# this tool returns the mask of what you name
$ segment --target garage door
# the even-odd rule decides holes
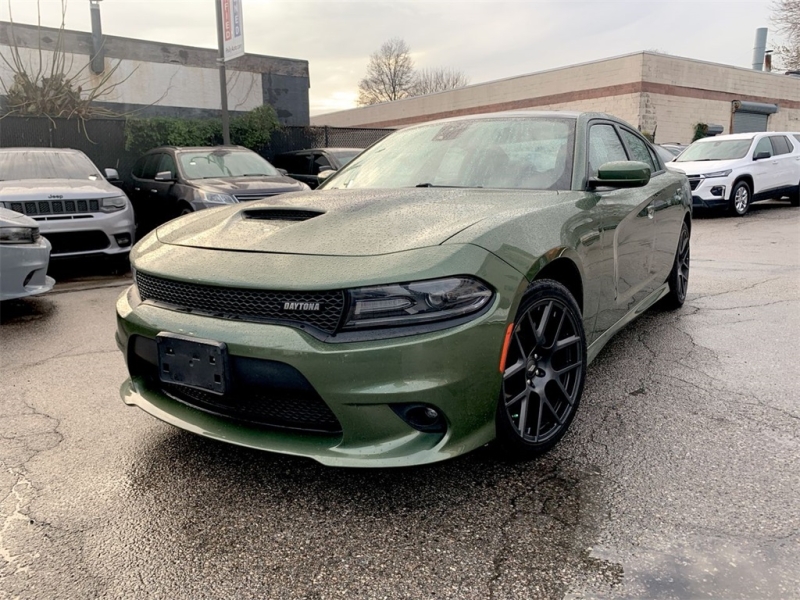
[[[739,101],[734,101],[733,106],[732,133],[762,132],[767,130],[769,115],[777,112],[778,106],[774,104],[770,104]]]

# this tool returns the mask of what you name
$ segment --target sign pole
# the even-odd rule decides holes
[[[227,83],[225,60],[225,46],[223,23],[222,4],[222,0],[215,0],[218,35],[218,46],[219,54],[218,59],[220,80],[222,123],[223,141],[224,145],[230,145],[230,130],[228,106]]]

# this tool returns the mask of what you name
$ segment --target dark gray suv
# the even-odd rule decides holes
[[[308,190],[308,186],[286,176],[255,152],[239,146],[220,146],[216,147],[162,147],[149,151],[136,162],[130,178],[125,184],[125,190],[133,205],[137,218],[140,234],[175,217],[206,208],[260,199],[288,192]]]

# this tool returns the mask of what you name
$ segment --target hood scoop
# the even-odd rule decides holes
[[[294,222],[305,221],[325,213],[322,211],[318,211],[298,209],[280,208],[262,208],[258,209],[250,209],[242,211],[243,218],[247,220],[272,221],[292,221]]]

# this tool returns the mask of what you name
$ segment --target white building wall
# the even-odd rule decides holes
[[[119,62],[120,66],[102,86],[107,87],[117,85],[109,93],[95,100],[99,101],[139,105],[151,105],[218,110],[220,103],[219,71],[214,69],[130,60],[119,60],[106,58],[106,75]],[[234,110],[247,111],[264,104],[261,73],[228,70],[228,86],[229,106]],[[71,76],[77,76],[79,84],[85,89],[102,83],[103,75],[96,75],[89,69],[87,55],[67,53],[65,57],[67,69]],[[33,73],[39,72],[39,51],[28,48],[19,48],[19,54],[27,70]],[[14,72],[0,59],[0,78],[5,86],[11,86]],[[53,52],[43,51],[44,71],[48,70],[53,58]],[[10,47],[0,45],[0,55],[10,57]]]

